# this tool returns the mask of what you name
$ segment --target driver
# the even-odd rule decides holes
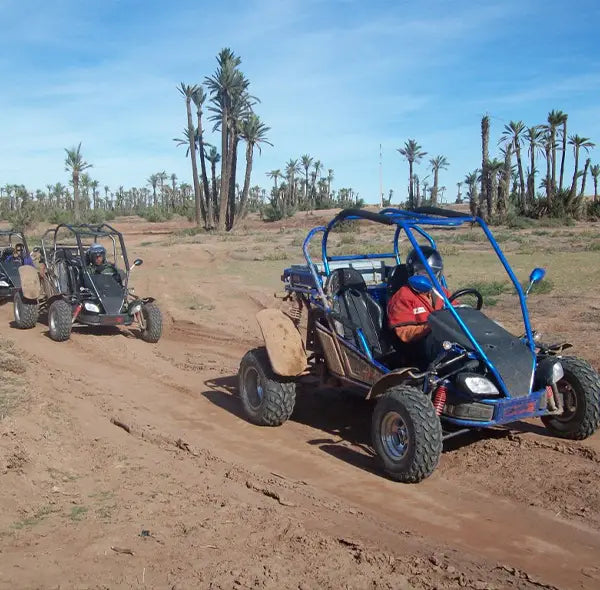
[[[30,255],[26,253],[25,248],[23,243],[17,243],[14,248],[13,253],[7,257],[7,261],[12,261],[17,263],[21,265],[27,265],[34,266],[33,261]]]
[[[118,274],[116,267],[111,263],[106,261],[106,249],[100,244],[95,243],[91,245],[87,252],[88,270],[91,274],[101,274],[114,276]]]
[[[416,359],[431,361],[436,357],[440,349],[440,345],[433,337],[427,322],[427,318],[432,311],[442,309],[444,305],[443,298],[433,289],[427,293],[419,293],[415,291],[408,285],[403,285],[390,299],[387,306],[388,325],[402,342],[411,344],[411,351]],[[443,260],[438,251],[429,246],[420,247],[437,280],[440,280],[443,272]],[[427,273],[414,248],[407,257],[406,264],[409,277],[421,274],[427,276]],[[449,297],[450,293],[442,286],[445,295]]]

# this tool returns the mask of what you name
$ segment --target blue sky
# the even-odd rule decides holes
[[[491,117],[493,152],[504,124],[513,119],[532,125],[542,123],[553,107],[569,113],[568,132],[587,136],[600,145],[600,53],[597,43],[600,5],[596,0],[580,0],[568,3],[551,0],[440,0],[404,1],[314,0],[180,1],[167,3],[153,0],[0,0],[0,184],[22,183],[32,189],[69,180],[64,168],[64,148],[81,143],[84,156],[93,166],[91,176],[110,188],[142,186],[151,173],[164,170],[191,184],[190,163],[172,141],[185,127],[185,105],[175,87],[181,82],[198,83],[215,70],[217,51],[230,46],[242,59],[242,69],[251,81],[251,92],[262,100],[255,110],[271,129],[269,137],[275,147],[265,146],[254,165],[252,184],[271,185],[264,172],[285,166],[287,160],[309,154],[334,170],[334,188],[351,186],[370,203],[379,199],[379,143],[383,151],[383,191],[393,188],[396,198],[406,193],[408,167],[396,150],[409,138],[415,138],[429,154],[416,171],[426,177],[428,157],[443,153],[451,164],[441,175],[439,183],[448,187],[446,198],[456,195],[456,183],[481,163],[480,120],[485,112]],[[600,146],[590,153],[593,162],[600,162]]]

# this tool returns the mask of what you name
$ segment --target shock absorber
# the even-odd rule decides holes
[[[446,401],[447,391],[447,387],[443,384],[438,386],[435,392],[433,403],[436,413],[439,417],[441,415],[445,405]]]

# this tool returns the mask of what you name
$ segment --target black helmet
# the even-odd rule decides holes
[[[95,260],[96,256],[100,255],[102,256],[102,260],[101,264],[104,263],[106,256],[106,252],[105,248],[100,244],[96,243],[92,244],[88,250],[87,256],[90,264],[96,264]]]
[[[441,256],[438,251],[430,246],[421,246],[421,250],[424,256],[436,277],[439,279],[443,272],[443,261]],[[424,271],[424,267],[416,251],[414,249],[407,255],[406,263],[408,274],[411,276],[420,272]]]

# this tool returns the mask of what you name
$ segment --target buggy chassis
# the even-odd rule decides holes
[[[98,225],[84,224],[77,225],[61,224],[46,231],[42,237],[40,252],[43,264],[40,274],[41,293],[35,302],[21,297],[17,302],[23,310],[35,303],[37,313],[47,311],[51,338],[59,341],[69,339],[72,324],[111,326],[139,323],[143,340],[157,342],[162,330],[162,321],[159,310],[153,303],[152,297],[138,298],[128,286],[130,274],[133,268],[142,264],[143,260],[137,259],[130,265],[122,233],[105,223]],[[95,244],[101,238],[110,239],[112,246],[112,258],[116,263],[119,246],[126,271],[117,270],[117,275],[112,276],[90,273],[86,252],[90,244],[84,244],[83,239]],[[72,235],[75,243],[61,243],[58,239],[60,231],[65,231]],[[33,321],[19,327],[32,327]]]
[[[411,212],[389,207],[377,213],[350,209],[341,211],[329,224],[310,229],[302,247],[307,264],[287,267],[282,274],[288,311],[265,310],[256,315],[266,343],[266,352],[249,351],[240,366],[240,393],[247,416],[257,424],[278,425],[290,416],[293,408],[296,383],[317,378],[321,384],[336,384],[367,399],[377,399],[372,427],[373,445],[388,474],[399,481],[418,482],[434,470],[441,453],[442,440],[474,428],[490,427],[539,416],[552,433],[561,437],[582,439],[592,434],[600,424],[600,378],[587,362],[561,354],[571,344],[543,345],[532,329],[526,301],[530,287],[545,276],[543,269],[533,269],[529,287],[525,292],[484,220],[454,211],[424,206]],[[422,226],[452,228],[467,224],[480,226],[509,277],[519,301],[524,333],[518,338],[476,309],[451,304],[461,291],[449,297],[444,293],[445,277],[438,280],[424,256],[419,239],[436,249],[436,241]],[[403,268],[398,242],[400,235],[405,235],[426,270],[428,277],[410,284],[414,288],[424,282],[444,299],[444,309],[430,313],[428,323],[440,345],[440,355],[424,370],[405,364],[393,366],[390,360],[399,356],[386,354],[390,335],[385,322],[385,309],[395,271]],[[364,220],[395,227],[392,252],[333,256],[328,253],[328,236],[339,223],[353,220]],[[343,298],[354,298],[353,308],[366,310],[370,323],[344,313]],[[278,402],[285,410],[269,414],[266,407],[275,387],[278,383]],[[315,262],[308,249],[317,234],[321,234],[321,262]],[[275,333],[286,325],[287,352],[281,349],[281,338]],[[355,278],[358,271],[372,283],[364,289]],[[291,337],[291,323],[302,337]],[[368,330],[378,322],[378,334]],[[342,287],[345,280],[355,284]]]

